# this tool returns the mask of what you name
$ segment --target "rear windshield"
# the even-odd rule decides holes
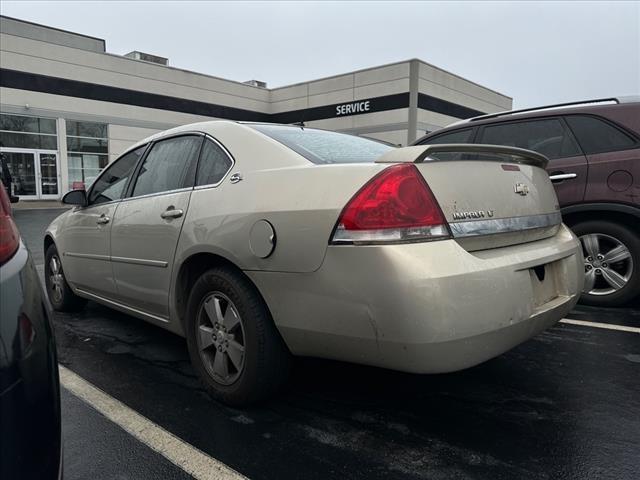
[[[347,163],[362,163],[373,162],[382,155],[395,147],[370,139],[356,136],[321,130],[291,126],[256,124],[251,127],[281,143],[303,156],[313,163],[320,164]]]

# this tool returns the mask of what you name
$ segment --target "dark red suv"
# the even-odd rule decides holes
[[[454,143],[476,143],[515,146],[540,152],[549,158],[548,172],[555,186],[565,222],[580,238],[583,246],[586,277],[582,303],[604,306],[618,306],[629,302],[640,295],[640,97],[628,98],[596,100],[485,115],[460,122],[422,137],[414,145]]]

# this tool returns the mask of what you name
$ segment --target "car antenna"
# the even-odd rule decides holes
[[[300,126],[303,131],[305,127],[304,120],[305,113],[304,109],[301,113],[301,117],[299,122],[294,122],[294,125]]]

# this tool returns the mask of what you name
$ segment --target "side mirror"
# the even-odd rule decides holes
[[[64,195],[62,199],[62,203],[70,205],[75,205],[85,207],[83,206],[87,206],[87,195],[85,190],[72,190]]]

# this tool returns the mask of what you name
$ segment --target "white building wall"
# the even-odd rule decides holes
[[[485,110],[487,114],[497,111],[508,110],[512,108],[512,98],[494,91],[451,73],[424,62],[419,61],[419,78],[421,82],[420,92],[432,92],[434,96],[470,107]]]
[[[0,87],[0,111],[8,113],[58,118],[59,150],[62,194],[67,186],[67,166],[65,120],[83,120],[108,124],[109,162],[113,160],[134,143],[156,132],[179,125],[209,120],[211,116],[170,110],[173,106],[162,104],[163,98],[171,97],[214,107],[220,106],[246,110],[252,115],[274,115],[292,112],[287,118],[298,116],[309,126],[368,136],[396,144],[406,144],[408,140],[456,121],[459,117],[418,108],[411,118],[413,132],[409,132],[410,105],[389,105],[375,108],[384,110],[340,116],[333,110],[336,105],[371,99],[372,106],[377,98],[391,95],[401,98],[417,85],[418,93],[473,110],[487,113],[510,109],[512,104],[511,98],[418,60],[405,61],[273,89],[261,88],[202,74],[105,53],[103,40],[25,23],[1,17],[0,22],[0,68],[117,88],[136,93],[160,95],[157,108],[31,91],[15,88]],[[310,119],[304,116],[323,108],[323,112]]]
[[[393,131],[376,132],[368,133],[363,133],[362,136],[379,140],[396,145],[402,145],[406,142],[406,138],[407,134],[406,130],[397,130]]]
[[[126,150],[140,140],[150,136],[162,130],[159,129],[154,129],[113,124],[109,124],[109,162],[112,162]]]
[[[224,104],[235,107],[267,112],[269,105],[269,94],[268,90],[174,68],[154,64],[121,56],[87,51],[4,34],[0,34],[0,44],[2,52],[2,67],[4,68],[48,75],[56,77],[95,83],[212,103]]]
[[[409,91],[409,61],[335,76],[301,84],[292,85],[271,90],[271,113],[277,113],[351,102],[395,94],[401,94]],[[380,136],[382,131],[394,132],[387,136],[393,137],[393,143],[407,144],[408,107],[386,111],[312,120],[305,119],[303,114],[299,117],[307,126],[365,135],[375,132]],[[400,138],[400,131],[404,131],[404,138]]]

